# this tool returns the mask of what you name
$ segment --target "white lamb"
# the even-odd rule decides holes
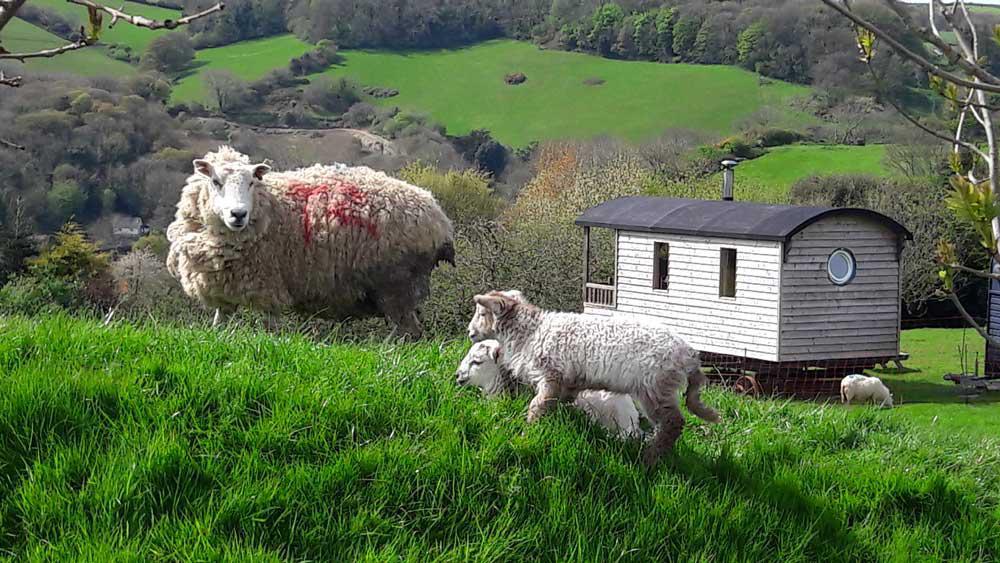
[[[499,342],[492,340],[484,340],[473,345],[463,359],[456,373],[456,383],[461,386],[470,385],[478,388],[489,396],[513,392],[518,386],[500,356],[501,348]],[[640,437],[641,433],[639,422],[639,414],[630,396],[604,391],[585,390],[580,392],[576,397],[573,405],[584,412],[592,419],[624,439]]]
[[[685,424],[677,393],[687,384],[686,405],[693,414],[707,421],[719,422],[719,415],[701,401],[700,393],[707,380],[701,369],[697,352],[666,328],[655,324],[615,318],[606,319],[577,314],[544,311],[520,298],[495,291],[475,296],[476,316],[471,323],[480,337],[494,338],[501,343],[501,353],[515,380],[535,387],[536,394],[529,406],[527,418],[530,423],[538,420],[554,402],[574,396],[577,392],[589,389],[628,394],[638,403],[642,412],[656,427],[656,433],[643,455],[647,464],[653,465],[664,452],[672,448]]]
[[[328,318],[362,317],[382,314],[406,336],[417,337],[421,331],[416,311],[429,292],[430,273],[440,261],[454,262],[453,228],[431,193],[366,167],[326,166],[321,165],[285,172],[272,172],[267,164],[251,164],[248,157],[228,147],[194,161],[195,174],[189,177],[167,236],[171,243],[167,268],[181,283],[186,293],[216,311],[216,321],[241,305],[273,313],[290,308]]]
[[[849,404],[855,400],[863,402],[868,401],[879,402],[880,407],[893,407],[893,399],[889,389],[883,383],[878,377],[871,377],[859,374],[853,374],[845,377],[841,380],[840,393],[842,402]]]

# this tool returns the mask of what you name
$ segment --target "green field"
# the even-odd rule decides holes
[[[17,72],[20,67],[27,71],[68,73],[86,76],[106,76],[125,77],[134,73],[134,68],[126,63],[109,58],[101,46],[86,48],[51,58],[30,59],[26,65],[10,61],[11,72]],[[66,41],[20,19],[14,18],[4,28],[2,36],[4,48],[12,52],[29,52],[64,45]]]
[[[775,195],[787,195],[788,188],[798,180],[815,175],[848,174],[867,174],[879,176],[890,175],[882,163],[885,153],[885,145],[848,146],[842,145],[793,145],[771,148],[764,156],[741,163],[736,170],[737,183],[742,179],[759,183],[775,190]]]
[[[526,42],[499,40],[461,49],[411,53],[347,51],[345,64],[328,72],[353,77],[363,84],[396,88],[401,95],[382,102],[412,110],[427,112],[454,135],[486,127],[503,143],[520,147],[532,141],[565,138],[586,138],[606,134],[639,141],[670,128],[688,128],[720,134],[733,131],[736,122],[766,104],[779,104],[790,96],[807,93],[807,88],[779,82],[759,87],[756,75],[734,67],[621,61],[568,52],[545,50]],[[507,86],[503,77],[510,72],[524,72],[528,81],[518,86]],[[596,87],[583,84],[588,78],[600,78],[606,82]]]
[[[127,45],[140,54],[152,40],[159,35],[172,32],[168,30],[152,30],[138,27],[124,23],[120,23],[109,29],[106,26],[110,19],[105,17],[105,27],[100,38],[102,43],[115,43]],[[127,1],[113,3],[112,7],[133,15],[139,15],[156,20],[177,19],[181,14],[180,10],[175,10]],[[72,17],[81,25],[88,21],[86,7],[70,4],[64,0],[30,0],[31,4],[40,7],[48,8],[61,14]]]
[[[106,329],[92,322],[56,317],[46,319],[0,318],[0,556],[17,560],[509,560],[886,561],[992,561],[1000,550],[1000,444],[995,435],[1000,407],[994,397],[972,407],[954,402],[955,387],[940,381],[942,371],[958,369],[953,355],[960,331],[907,331],[903,342],[919,372],[890,379],[902,406],[891,411],[791,401],[750,400],[711,388],[705,400],[721,409],[725,422],[712,428],[692,420],[674,453],[649,473],[638,463],[640,444],[615,440],[572,409],[561,407],[534,426],[523,423],[527,397],[489,401],[452,383],[464,343],[317,345],[299,337],[121,325]]]
[[[778,82],[758,87],[756,75],[733,67],[696,65],[667,65],[654,63],[618,61],[574,53],[541,50],[528,42],[493,41],[466,48],[428,52],[344,51],[345,62],[328,73],[353,77],[363,84],[397,88],[401,95],[381,102],[428,114],[455,135],[479,128],[489,129],[504,143],[520,147],[534,140],[589,137],[606,134],[638,141],[672,127],[684,127],[720,134],[733,130],[734,123],[767,103],[780,104],[790,96],[807,92],[806,88]],[[247,79],[257,78],[310,48],[291,35],[200,51],[197,59],[206,63],[198,72],[211,68],[226,68]],[[205,93],[197,74],[182,80],[173,93],[176,100],[203,99]],[[507,86],[503,79],[507,72],[523,71],[529,79],[520,86]],[[607,81],[601,86],[586,86],[582,81],[596,77]]]
[[[312,46],[299,40],[293,35],[280,35],[256,40],[246,41],[222,47],[198,50],[195,59],[196,71],[178,81],[172,93],[172,101],[205,101],[207,96],[200,74],[208,70],[219,69],[231,71],[237,76],[245,80],[254,80],[262,77],[273,69],[287,67],[290,60],[312,49]]]

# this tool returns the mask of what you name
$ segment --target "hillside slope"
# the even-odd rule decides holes
[[[710,428],[692,421],[673,456],[651,473],[638,464],[639,444],[618,442],[565,407],[530,428],[522,421],[527,398],[488,401],[453,384],[453,371],[465,344],[318,346],[297,337],[122,326],[107,329],[90,322],[60,318],[0,320],[0,553],[15,559],[153,559],[486,560],[755,560],[768,561],[985,560],[1000,551],[1000,475],[982,468],[1000,465],[997,440],[970,441],[918,431],[897,413],[779,401],[751,401],[711,389],[706,402],[721,407],[725,423]]]

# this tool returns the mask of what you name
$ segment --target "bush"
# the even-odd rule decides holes
[[[766,147],[772,147],[792,144],[802,140],[806,137],[801,133],[795,131],[777,128],[767,128],[759,131],[748,132],[747,137],[752,140],[757,146]]]
[[[18,276],[0,289],[0,313],[11,315],[15,314],[33,316],[63,310],[76,310],[84,305],[82,284],[75,281],[49,277],[23,276]]]
[[[303,100],[312,107],[334,114],[342,114],[361,100],[360,88],[355,82],[344,77],[333,79],[325,76],[309,84],[303,93]]]
[[[147,68],[154,69],[161,72],[170,73],[178,72],[186,68],[194,59],[195,53],[194,46],[189,36],[182,32],[174,32],[158,36],[152,40],[141,57],[142,65]]]
[[[399,171],[398,175],[403,180],[431,191],[449,218],[456,223],[470,224],[481,221],[490,221],[498,218],[504,203],[495,196],[489,187],[488,180],[480,173],[473,170],[440,172],[432,166],[417,162]]]
[[[197,310],[186,296],[177,280],[170,275],[163,260],[148,247],[134,249],[114,262],[111,267],[111,273],[114,283],[116,301],[119,311],[124,314],[134,316],[167,316],[175,319],[183,318]]]

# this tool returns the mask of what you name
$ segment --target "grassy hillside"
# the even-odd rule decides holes
[[[418,111],[425,111],[455,134],[478,128],[490,129],[502,142],[520,147],[532,141],[559,138],[587,138],[604,133],[638,141],[672,127],[690,128],[720,134],[732,131],[736,122],[767,103],[778,103],[790,96],[807,92],[806,88],[778,82],[759,87],[756,75],[734,67],[695,65],[667,65],[654,63],[619,61],[575,53],[542,50],[528,42],[494,41],[463,49],[407,53],[346,51],[346,64],[329,72],[355,78],[364,84],[398,88],[400,95],[384,102]],[[517,87],[505,84],[504,75],[523,71],[528,80]],[[590,87],[583,82],[594,77],[606,82]]]
[[[207,70],[220,69],[231,71],[237,76],[246,80],[254,80],[262,77],[273,69],[286,67],[291,59],[299,56],[314,48],[291,35],[284,35],[237,43],[222,47],[206,49],[197,51],[195,61],[196,71],[178,81],[171,98],[175,101],[206,101],[207,97],[201,74]]]
[[[638,141],[672,127],[685,127],[720,134],[733,130],[734,123],[767,103],[779,103],[793,95],[805,93],[807,88],[778,82],[758,87],[756,75],[733,67],[694,65],[667,65],[652,63],[618,61],[574,53],[541,50],[528,42],[493,41],[462,49],[427,52],[344,51],[346,62],[328,73],[353,77],[363,84],[398,88],[401,95],[381,102],[414,111],[426,112],[456,135],[477,128],[489,128],[502,142],[520,147],[534,140],[561,138],[585,138],[606,133]],[[206,63],[198,72],[211,68],[228,68],[246,79],[257,78],[310,48],[290,35],[200,51],[197,59]],[[197,74],[183,80],[173,94],[176,100],[202,99],[205,94]],[[504,76],[511,72],[525,72],[528,82],[518,86],[505,85]],[[583,84],[587,78],[602,78],[606,83],[594,87]]]
[[[726,422],[712,428],[692,422],[672,458],[650,473],[638,465],[639,444],[617,442],[565,407],[530,428],[523,421],[527,397],[489,401],[451,382],[464,344],[317,346],[299,338],[123,326],[107,329],[85,321],[51,318],[42,320],[0,319],[0,536],[0,557],[57,559],[450,560],[701,560],[820,561],[987,560],[1000,551],[1000,475],[988,468],[1000,463],[997,439],[977,440],[909,422],[909,405],[891,412],[783,401],[752,401],[711,389],[706,401],[721,407]],[[915,362],[944,362],[945,345],[932,360],[913,344],[956,335],[916,331],[905,336]],[[968,423],[996,429],[995,406],[989,405]]]
[[[55,72],[91,76],[102,76],[107,75],[121,77],[130,75],[135,72],[133,67],[126,63],[109,58],[101,47],[91,47],[50,58],[32,59],[25,65],[11,61],[9,63],[15,73],[22,66],[29,71],[42,72]],[[15,18],[3,29],[3,47],[12,52],[34,51],[64,45],[66,41],[22,20]]]
[[[736,170],[737,179],[751,180],[772,186],[777,191],[784,194],[795,181],[814,175],[849,174],[866,174],[885,176],[889,174],[882,164],[885,153],[885,145],[848,146],[840,145],[793,145],[768,149],[768,153],[759,158],[742,163]]]
[[[159,35],[171,32],[167,30],[151,30],[122,23],[109,29],[105,27],[100,39],[104,43],[115,43],[127,45],[141,53],[152,40]],[[113,7],[122,9],[130,14],[142,16],[157,20],[176,19],[181,16],[181,11],[132,2],[126,1],[114,3]],[[48,8],[64,15],[70,16],[82,25],[88,21],[86,7],[70,4],[64,0],[31,0],[31,4],[40,7]]]

